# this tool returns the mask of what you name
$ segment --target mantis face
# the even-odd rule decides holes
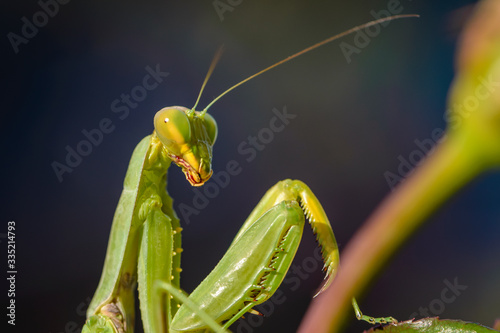
[[[212,176],[212,148],[217,136],[217,125],[213,117],[207,113],[200,112],[179,106],[173,106],[164,108],[157,112],[154,118],[154,123],[155,131],[172,161],[179,166],[192,186],[201,186]]]

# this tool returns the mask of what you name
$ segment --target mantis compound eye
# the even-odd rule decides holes
[[[185,112],[174,107],[166,107],[157,112],[154,118],[154,124],[155,130],[159,138],[166,148],[176,155],[180,154],[181,146],[191,141],[191,127],[190,122]]]
[[[210,144],[212,145],[215,143],[218,133],[218,129],[217,124],[215,120],[210,114],[206,113],[204,115],[204,122],[206,130],[210,140],[211,140]]]

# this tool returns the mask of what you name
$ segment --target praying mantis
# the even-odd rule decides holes
[[[181,231],[180,222],[173,208],[173,202],[166,190],[166,175],[172,162],[182,169],[191,186],[202,186],[212,175],[212,152],[218,131],[216,121],[207,111],[215,102],[232,90],[255,77],[294,58],[350,33],[390,20],[416,15],[399,15],[366,23],[324,40],[276,63],[232,86],[217,97],[202,111],[195,111],[203,90],[221,55],[221,50],[217,52],[207,74],[194,107],[190,109],[180,106],[166,107],[157,112],[154,118],[154,132],[142,140],[135,148],[125,177],[123,190],[114,217],[101,279],[87,312],[87,321],[81,332],[101,332],[118,333],[133,332],[135,319],[135,288],[138,284],[141,316],[145,332],[201,332],[210,331],[223,332],[233,323],[247,312],[258,313],[253,307],[269,299],[281,284],[290,266],[299,245],[306,217],[319,243],[326,273],[324,282],[318,293],[326,289],[332,282],[339,264],[339,250],[329,221],[319,201],[307,185],[300,181],[287,179],[279,182],[268,190],[244,223],[226,253],[214,269],[188,298],[180,291],[181,253]]]

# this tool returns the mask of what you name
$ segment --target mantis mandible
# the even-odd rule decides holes
[[[222,332],[247,312],[258,313],[252,308],[270,298],[282,282],[290,266],[301,239],[306,217],[319,243],[326,273],[325,280],[318,293],[326,289],[333,281],[339,261],[338,247],[328,219],[320,203],[308,186],[301,181],[288,179],[277,183],[263,197],[243,225],[221,261],[188,298],[180,292],[181,227],[177,216],[173,209],[173,202],[166,190],[167,171],[172,162],[180,167],[192,186],[202,186],[212,175],[212,149],[217,137],[217,123],[207,112],[208,108],[230,91],[251,79],[283,63],[350,33],[390,20],[414,15],[399,15],[366,23],[324,40],[290,56],[241,81],[218,96],[202,111],[196,111],[196,107],[206,84],[221,54],[220,50],[215,55],[194,107],[190,109],[180,106],[166,107],[157,112],[154,118],[154,132],[142,140],[136,147],[131,158],[124,182],[124,188],[114,215],[103,271],[97,290],[87,311],[88,321],[81,332],[133,332],[135,319],[134,302],[135,285],[138,285],[141,314],[145,332],[202,332],[208,330]]]

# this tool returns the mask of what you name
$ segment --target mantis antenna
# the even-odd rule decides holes
[[[300,51],[256,73],[239,82],[226,90],[208,104],[203,110],[200,115],[204,115],[213,104],[225,95],[237,87],[267,71],[299,56],[315,49],[321,46],[357,31],[379,24],[397,19],[403,18],[420,17],[418,14],[405,14],[403,15],[397,15],[371,21],[367,23],[357,26],[338,34],[319,42]],[[197,105],[203,90],[218,61],[222,54],[222,46],[217,51],[213,59],[208,72],[204,81],[196,103],[192,110],[194,110]]]
[[[191,110],[194,111],[196,108],[198,104],[201,97],[203,91],[215,67],[223,53],[223,46],[220,46],[216,52],[213,59],[211,63],[208,71],[203,83],[197,99],[194,106],[193,106]],[[207,111],[205,110],[204,114]]]

